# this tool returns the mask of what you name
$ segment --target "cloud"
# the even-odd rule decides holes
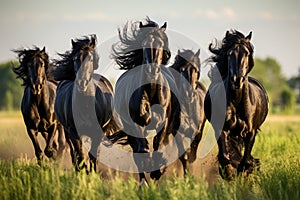
[[[226,17],[230,19],[232,19],[236,18],[236,14],[234,10],[229,7],[224,7],[226,8],[223,8],[221,13]]]
[[[222,19],[229,20],[233,20],[237,18],[237,14],[236,13],[232,8],[228,7],[224,7],[219,10],[209,9],[205,12],[204,16],[209,19],[214,20],[218,20]]]
[[[214,10],[212,9],[208,9],[210,10],[207,10],[205,14],[208,19],[218,19],[219,17],[218,13]]]

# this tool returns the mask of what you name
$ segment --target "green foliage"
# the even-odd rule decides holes
[[[16,79],[16,76],[12,70],[12,66],[17,66],[19,62],[15,61],[11,61],[0,64],[0,93],[2,96],[0,99],[0,110],[13,110],[20,109],[20,106],[23,93],[22,81],[18,79]]]
[[[37,166],[35,160],[21,159],[9,161],[4,160],[0,160],[0,199],[72,199],[128,199],[132,200],[139,199],[172,199],[176,200],[183,199],[210,199],[283,199],[300,199],[300,145],[300,133],[299,135],[300,124],[293,121],[286,121],[284,117],[278,122],[267,122],[262,126],[262,130],[257,136],[253,151],[253,156],[261,159],[261,166],[260,170],[255,172],[247,178],[239,177],[230,182],[219,179],[211,186],[202,178],[196,178],[190,175],[185,178],[170,177],[157,183],[150,181],[149,187],[138,188],[138,183],[134,178],[130,177],[126,181],[117,176],[115,179],[101,179],[99,174],[94,173],[87,175],[84,173],[76,173],[72,170],[67,170],[63,169],[56,163],[46,163],[41,167]]]
[[[273,58],[269,57],[265,59],[255,58],[255,65],[253,69],[250,73],[250,77],[251,76],[259,80],[263,85],[267,91],[269,98],[270,102],[271,112],[276,113],[292,113],[294,108],[295,100],[295,95],[292,90],[287,83],[286,79],[284,77],[281,73],[281,67],[279,63]]]
[[[290,88],[287,88],[283,89],[281,93],[281,97],[282,107],[284,112],[290,114],[291,112],[292,114],[294,110],[295,100],[295,95],[291,89]]]
[[[299,103],[300,103],[300,67],[298,70],[298,74],[295,76],[291,77],[288,81],[289,86],[295,91],[296,97],[296,102]]]

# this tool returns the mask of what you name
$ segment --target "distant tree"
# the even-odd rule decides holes
[[[289,109],[292,109],[295,102],[290,102],[296,99],[292,96],[294,95],[285,78],[281,72],[281,67],[279,63],[273,58],[267,57],[266,59],[256,58],[255,61],[255,65],[253,69],[250,73],[250,76],[252,76],[260,81],[266,89],[269,96],[270,102],[271,112],[285,112]]]
[[[16,80],[16,76],[12,70],[12,65],[16,65],[20,64],[16,61],[7,61],[9,62],[1,63],[0,66],[0,110],[5,110],[20,109],[21,100],[23,95],[23,87],[21,86],[22,82],[21,80],[17,79]]]
[[[298,75],[294,76],[288,80],[288,83],[290,87],[294,90],[296,97],[296,102],[299,103],[300,103],[300,66],[298,69]]]
[[[289,114],[293,113],[294,109],[295,101],[295,96],[293,92],[290,88],[286,88],[281,91],[281,101],[282,103],[281,108],[284,113],[288,113]]]

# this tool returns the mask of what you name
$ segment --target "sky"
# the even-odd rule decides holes
[[[121,27],[128,21],[136,21],[143,20],[148,16],[159,24],[168,23],[167,31],[173,57],[178,50],[183,48],[196,50],[200,48],[202,61],[209,57],[208,46],[214,39],[222,39],[228,29],[236,29],[247,35],[251,31],[253,32],[251,41],[254,46],[255,57],[263,58],[270,57],[275,58],[282,67],[282,74],[288,78],[297,74],[300,67],[300,16],[300,0],[253,0],[249,1],[223,0],[206,0],[174,1],[153,0],[149,1],[137,0],[126,1],[106,0],[53,0],[49,1],[43,0],[28,0],[24,1],[10,0],[0,0],[0,25],[1,29],[0,46],[0,62],[16,59],[16,55],[10,50],[21,48],[29,48],[35,45],[41,48],[45,46],[47,52],[51,58],[57,58],[57,52],[62,53],[71,49],[71,39],[78,38],[85,35],[96,34],[98,38],[98,46],[100,53],[100,72],[114,79],[116,66],[110,57],[111,45],[117,41],[117,29]]]

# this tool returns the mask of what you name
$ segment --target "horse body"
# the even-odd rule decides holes
[[[225,120],[223,126],[216,123],[212,123],[218,140],[219,152],[218,157],[221,167],[226,169],[222,175],[225,178],[232,178],[233,169],[236,168],[239,173],[244,172],[248,174],[252,172],[255,165],[259,165],[259,160],[252,157],[251,153],[257,132],[262,124],[265,120],[268,112],[268,99],[266,91],[260,83],[255,79],[247,75],[254,66],[253,53],[253,48],[250,43],[251,33],[246,37],[238,31],[227,32],[221,47],[213,49],[210,45],[210,50],[216,55],[211,59],[218,64],[212,70],[212,81],[205,99],[205,113],[210,122],[212,119],[212,104],[214,104],[214,112],[220,116],[224,116]],[[214,78],[215,73],[220,73],[220,78]],[[222,102],[222,95],[223,93],[225,102]],[[241,153],[244,148],[244,154]]]
[[[145,26],[140,22],[138,27],[135,26],[131,27],[132,35],[127,34],[127,24],[123,30],[123,35],[119,29],[119,34],[121,42],[119,46],[115,45],[113,48],[113,55],[120,68],[127,70],[118,80],[116,84],[115,95],[115,107],[123,123],[123,131],[128,137],[128,142],[131,146],[134,154],[133,156],[139,172],[141,183],[146,180],[144,172],[150,171],[150,176],[158,180],[162,173],[159,169],[153,171],[153,168],[159,168],[162,164],[162,155],[157,152],[163,138],[166,134],[169,123],[169,118],[171,114],[171,92],[170,87],[175,86],[172,75],[169,71],[162,66],[166,64],[170,56],[170,52],[168,48],[168,39],[164,32],[166,28],[166,23],[161,27],[151,20],[147,19],[147,23]],[[148,133],[154,129],[156,133],[153,142],[153,152],[152,161],[149,168],[149,159],[146,158],[150,151],[147,138]]]
[[[72,160],[77,170],[80,170],[80,166],[83,162],[87,172],[91,171],[92,167],[96,168],[96,158],[98,147],[103,136],[105,134],[110,131],[104,128],[109,124],[114,123],[112,106],[113,100],[113,89],[109,81],[105,78],[99,75],[94,75],[93,71],[98,68],[98,56],[95,51],[95,45],[96,39],[93,35],[90,40],[88,37],[81,40],[72,41],[73,50],[62,55],[63,59],[59,61],[56,61],[57,68],[54,72],[54,76],[57,80],[61,80],[57,88],[57,95],[55,103],[55,112],[57,115],[58,119],[64,126],[65,130],[68,134],[69,139],[68,141],[71,147],[71,152]]]
[[[18,77],[23,79],[25,87],[21,105],[21,109],[24,121],[30,138],[34,146],[36,156],[40,165],[44,153],[50,158],[55,158],[59,147],[61,151],[65,143],[63,135],[59,137],[59,141],[60,145],[56,144],[55,139],[56,131],[58,130],[60,135],[64,134],[56,118],[54,111],[54,102],[55,100],[57,83],[50,79],[47,74],[49,65],[48,56],[45,51],[45,48],[41,50],[38,48],[27,50],[16,50],[15,52],[19,54],[20,62],[20,66],[13,69],[18,76]],[[36,135],[40,132],[46,140],[46,146],[44,151],[41,149]]]
[[[190,50],[183,50],[182,52],[178,51],[178,53],[175,59],[175,63],[169,67],[177,71],[172,71],[175,77],[177,77],[176,84],[178,88],[180,96],[179,101],[180,105],[176,106],[178,110],[175,114],[173,125],[173,135],[180,134],[184,137],[189,138],[191,141],[189,148],[184,153],[180,155],[180,159],[183,165],[186,174],[187,164],[195,161],[198,147],[201,140],[206,119],[204,112],[204,101],[206,90],[204,86],[198,81],[200,77],[200,60],[199,58],[200,50],[195,54]],[[184,129],[179,129],[179,123]],[[182,141],[177,141],[177,145],[181,146],[179,145]]]

